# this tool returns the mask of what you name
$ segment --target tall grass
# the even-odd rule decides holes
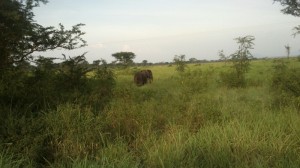
[[[135,87],[132,73],[136,69],[115,70],[117,80],[110,103],[100,112],[95,114],[95,109],[71,103],[61,105],[39,117],[39,121],[32,121],[28,128],[40,122],[40,128],[46,131],[42,135],[38,136],[32,133],[36,139],[37,144],[26,143],[28,150],[23,150],[21,156],[27,155],[44,145],[44,150],[38,150],[45,162],[41,166],[60,167],[300,167],[300,121],[298,109],[293,103],[278,107],[274,107],[274,96],[271,86],[274,73],[272,60],[259,60],[251,63],[251,69],[246,75],[247,87],[239,88],[229,88],[223,85],[218,74],[228,67],[221,63],[207,63],[200,66],[188,65],[186,73],[177,73],[174,67],[164,66],[152,66],[143,68],[152,70],[154,77],[154,82],[141,87]],[[14,161],[23,158],[4,154],[0,160],[13,166]],[[289,64],[295,68],[300,67],[296,62]],[[34,161],[34,157],[29,157],[27,162]],[[12,146],[9,151],[16,151]],[[30,138],[23,134],[24,137]]]
[[[0,167],[3,168],[18,168],[24,166],[25,166],[24,163],[26,161],[23,159],[14,159],[14,156],[4,151],[3,150],[0,154]],[[27,166],[31,166],[30,164],[28,165],[26,165]]]

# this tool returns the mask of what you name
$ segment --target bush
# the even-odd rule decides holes
[[[274,71],[271,82],[271,89],[273,93],[274,101],[274,105],[279,106],[286,106],[292,103],[293,104],[298,108],[300,108],[300,69],[298,68],[288,68],[287,63],[281,60],[277,60],[274,65]]]
[[[250,54],[250,49],[254,49],[251,47],[255,44],[252,42],[256,39],[252,36],[246,36],[244,37],[239,37],[235,39],[239,45],[239,49],[233,54],[230,55],[230,60],[233,64],[231,65],[232,70],[228,72],[222,72],[220,75],[221,79],[226,86],[229,87],[245,87],[246,85],[245,74],[249,71],[250,67],[250,60],[253,58],[251,52]],[[223,53],[221,53],[222,57]]]
[[[82,97],[81,103],[92,108],[95,114],[99,114],[109,103],[113,96],[113,91],[116,85],[115,76],[111,69],[110,69],[105,65],[97,67],[97,68],[94,72],[94,76],[88,80],[88,87],[92,90]]]
[[[184,72],[187,66],[186,63],[185,59],[185,55],[179,55],[181,56],[175,55],[173,60],[176,66],[176,71],[180,72]]]
[[[37,61],[37,66],[32,69],[22,69],[18,66],[8,70],[0,76],[0,123],[0,142],[11,144],[11,146],[4,146],[4,149],[14,154],[17,159],[21,159],[21,156],[27,156],[35,165],[44,165],[57,159],[60,157],[65,158],[78,156],[82,156],[86,154],[93,156],[95,152],[93,144],[96,141],[94,136],[98,136],[100,132],[93,132],[92,128],[97,128],[97,126],[87,122],[96,120],[94,114],[99,114],[109,104],[115,84],[115,78],[112,71],[104,65],[97,66],[93,74],[89,77],[87,73],[91,73],[95,68],[86,63],[84,56],[79,56],[65,61],[60,65],[54,64],[52,60],[47,58],[39,58]],[[76,108],[71,105],[60,111],[65,114],[63,115],[57,112],[65,104],[77,104]],[[69,139],[57,134],[65,132],[74,136]],[[92,141],[84,142],[78,142],[80,135]],[[73,119],[75,123],[63,123],[69,121],[65,119]],[[77,138],[74,134],[74,131],[79,131],[84,130],[78,133]],[[80,152],[80,149],[84,146],[85,150]],[[79,123],[81,118],[83,123]],[[49,118],[53,120],[48,122]],[[88,111],[88,113],[83,112]]]
[[[92,77],[88,78],[88,74],[96,68],[90,66],[86,61],[84,55],[83,55],[66,60],[59,65],[53,63],[53,59],[40,57],[37,61],[37,66],[31,71],[11,70],[1,76],[0,85],[0,98],[1,96],[0,105],[1,109],[4,109],[9,106],[11,111],[15,111],[18,115],[22,115],[26,114],[31,115],[38,115],[39,112],[55,108],[60,104],[69,102],[73,103],[75,102],[80,103],[83,105],[89,105],[88,101],[92,101],[92,107],[95,107],[96,111],[102,110],[108,103],[112,95],[112,90],[115,85],[115,78],[113,72],[105,65],[97,66],[95,71]]]

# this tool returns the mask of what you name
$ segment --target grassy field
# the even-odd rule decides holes
[[[274,74],[274,60],[258,60],[251,62],[251,69],[246,75],[247,86],[240,88],[230,88],[226,87],[220,77],[220,72],[228,70],[230,65],[223,62],[196,64],[189,64],[186,72],[182,73],[175,71],[175,66],[160,66],[138,67],[140,69],[149,69],[153,71],[154,82],[140,87],[134,85],[132,72],[137,69],[115,70],[117,84],[113,93],[113,97],[108,106],[96,115],[88,108],[83,109],[75,104],[63,104],[56,109],[44,115],[39,121],[33,121],[33,125],[44,122],[47,131],[42,134],[52,135],[46,144],[51,144],[49,148],[44,147],[42,151],[36,148],[27,148],[27,155],[22,155],[20,160],[15,161],[13,156],[4,152],[0,155],[0,167],[17,167],[21,165],[34,166],[28,158],[35,158],[42,154],[42,160],[46,159],[51,167],[300,167],[300,128],[299,97],[295,96],[290,102],[281,104],[281,99],[271,87]],[[287,66],[295,69],[300,68],[300,62],[295,59],[285,60]],[[36,138],[22,141],[25,146],[40,140]]]

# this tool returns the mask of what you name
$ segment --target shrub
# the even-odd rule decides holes
[[[235,39],[239,45],[239,49],[233,54],[230,55],[230,61],[233,63],[231,67],[233,71],[226,72],[222,72],[220,75],[223,82],[227,87],[245,87],[246,84],[245,75],[249,70],[250,66],[250,61],[252,57],[252,55],[249,50],[254,48],[251,47],[255,44],[253,42],[255,38],[252,36],[246,36],[244,37],[239,37]]]
[[[300,69],[298,68],[288,68],[287,63],[286,63],[282,60],[277,60],[274,65],[274,71],[271,82],[271,88],[274,96],[274,105],[279,106],[284,106],[288,105],[292,103],[293,104],[298,108],[300,108]]]
[[[99,132],[89,132],[91,128],[97,128],[92,123],[87,130],[84,124],[90,124],[88,121],[94,121],[94,114],[100,113],[109,103],[112,97],[112,92],[115,85],[115,80],[114,75],[110,69],[103,65],[97,67],[92,77],[88,77],[87,73],[96,68],[86,64],[84,56],[80,56],[75,58],[71,58],[59,66],[53,63],[52,59],[44,58],[37,59],[37,66],[32,70],[18,69],[21,67],[16,67],[10,70],[0,76],[0,121],[0,141],[14,145],[5,147],[10,152],[16,155],[17,160],[21,156],[26,156],[37,165],[43,165],[56,159],[60,156],[67,158],[72,152],[81,156],[86,152],[94,154],[95,151],[89,152],[90,148],[94,148],[93,144],[95,139]],[[84,130],[77,135],[82,136],[85,130],[88,135],[85,134],[89,142],[75,143],[78,139],[73,134],[74,130],[79,131]],[[56,108],[60,109],[63,104],[77,104],[76,108],[72,107],[61,110],[64,115],[56,112]],[[53,131],[56,130],[61,133],[65,131],[69,133],[73,136],[69,139],[59,137],[58,133]],[[52,114],[62,118],[58,119],[52,116],[53,123],[47,121]],[[75,123],[70,123],[62,124],[69,118],[73,118]],[[69,115],[68,110],[77,112],[75,116]],[[84,146],[87,151],[76,151]],[[89,117],[86,117],[87,114],[81,114],[81,109],[83,113],[88,110]],[[77,122],[76,117],[81,118],[83,123]],[[78,129],[77,124],[82,127]]]
[[[113,91],[116,85],[115,76],[113,72],[110,68],[109,69],[105,63],[104,65],[100,66],[98,66],[94,72],[94,76],[88,80],[88,87],[92,90],[85,95],[83,97],[82,103],[83,103],[88,106],[92,107],[93,110],[96,115],[97,112],[97,114],[101,112],[109,103],[113,96]]]
[[[186,68],[187,64],[186,66],[185,55],[179,55],[181,56],[175,55],[174,59],[173,60],[176,65],[176,70],[179,72],[184,72]]]

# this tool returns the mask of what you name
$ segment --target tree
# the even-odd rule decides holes
[[[191,63],[192,63],[199,61],[195,58],[190,58],[189,61]]]
[[[239,37],[235,39],[239,45],[239,49],[233,54],[231,54],[231,59],[233,63],[233,66],[236,71],[238,75],[242,75],[248,71],[249,69],[250,63],[249,63],[250,61],[253,57],[249,49],[253,49],[252,45],[253,46],[254,45],[253,40],[254,42],[255,38],[254,36],[247,36],[243,37]]]
[[[232,63],[231,70],[227,72],[221,72],[221,78],[222,80],[227,86],[232,87],[244,87],[246,83],[245,75],[248,71],[250,67],[250,61],[253,57],[251,53],[250,54],[250,49],[254,49],[253,48],[254,43],[252,42],[256,39],[252,36],[246,36],[244,37],[239,37],[235,39],[239,45],[239,46],[238,50],[234,53],[230,55],[230,59]]]
[[[284,14],[289,14],[295,16],[300,17],[300,1],[298,0],[274,0],[274,2],[278,2],[282,4],[281,5],[285,7],[285,8],[281,10]]]
[[[291,46],[287,45],[285,47],[287,53],[287,57],[289,60],[290,52],[290,47]]]
[[[147,60],[143,60],[142,62],[143,66],[146,66],[148,62]]]
[[[230,56],[227,56],[225,55],[223,50],[220,50],[218,53],[221,61],[224,61],[226,65],[227,60],[230,59]]]
[[[294,37],[299,34],[300,34],[300,25],[297,26],[293,28],[295,29],[292,29],[296,31],[293,33],[293,35]]]
[[[44,27],[35,22],[33,18],[34,17],[33,8],[38,7],[41,3],[46,4],[48,0],[1,0],[0,5],[0,21],[1,19],[0,28],[0,72],[16,65],[19,62],[30,61],[34,60],[32,54],[37,51],[39,52],[61,48],[70,50],[81,47],[86,46],[86,42],[81,38],[85,33],[80,30],[80,27],[85,24],[78,24],[73,26],[71,30],[66,30],[62,24],[59,24],[59,28],[57,29],[51,26],[49,27]]]
[[[115,53],[111,55],[116,59],[116,61],[126,66],[128,66],[133,63],[133,59],[135,58],[135,54],[132,52],[117,52],[119,53]]]
[[[101,61],[102,60],[94,60],[92,64],[95,66],[96,66],[100,65]]]
[[[38,24],[34,19],[33,9],[41,4],[46,4],[48,0],[1,0],[0,3],[0,101],[1,107],[6,106],[10,106],[12,110],[18,113],[23,113],[25,109],[31,112],[36,112],[40,109],[38,104],[43,104],[52,98],[52,95],[56,95],[56,81],[64,81],[62,80],[56,80],[60,73],[58,70],[58,65],[53,63],[54,58],[45,58],[41,56],[36,58],[33,55],[34,52],[40,52],[57,49],[66,49],[70,50],[86,46],[86,42],[81,37],[85,34],[79,29],[84,24],[78,24],[74,26],[69,30],[66,30],[62,24],[59,24],[59,28],[49,27],[44,27]],[[65,79],[66,83],[62,83],[61,87],[72,82]],[[33,61],[36,65],[35,68],[31,67],[29,63]],[[0,111],[0,116],[6,116],[5,111]],[[78,70],[78,68],[73,68],[73,70]],[[79,68],[82,64],[78,65]]]
[[[176,65],[176,70],[180,72],[184,72],[186,67],[185,55],[179,55],[181,56],[175,55],[173,60]]]
[[[282,6],[286,7],[281,10],[284,14],[288,14],[293,16],[300,17],[300,1],[298,0],[274,0],[274,2],[279,2]],[[300,34],[300,25],[299,25],[294,28],[295,32],[292,34],[295,36],[298,34]]]

